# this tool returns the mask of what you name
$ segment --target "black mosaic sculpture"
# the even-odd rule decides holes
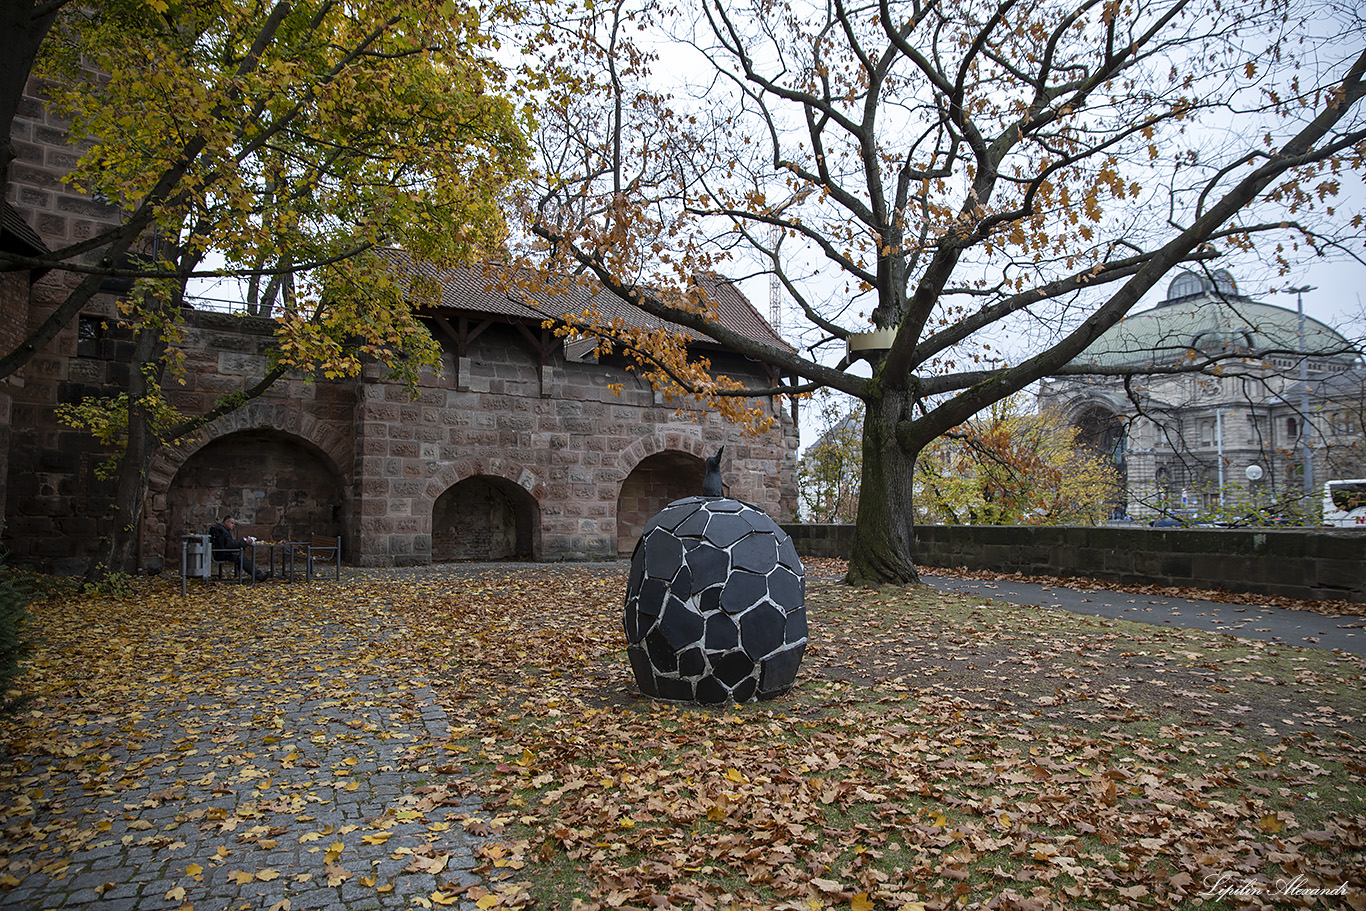
[[[649,521],[633,553],[624,614],[628,656],[638,685],[647,696],[704,703],[743,702],[776,697],[791,689],[806,645],[807,625],[804,603],[804,569],[789,536],[758,507],[716,494],[675,500]],[[715,470],[715,486],[710,482],[721,453],[709,460],[704,491],[720,488],[719,469]]]

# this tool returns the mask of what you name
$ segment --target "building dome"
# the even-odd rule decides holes
[[[1128,316],[1105,333],[1079,356],[1075,363],[1111,367],[1139,367],[1176,363],[1199,356],[1295,357],[1299,347],[1297,311],[1240,296],[1233,275],[1222,269],[1207,276],[1185,270],[1170,282],[1166,300],[1151,309]],[[1342,352],[1313,358],[1333,371],[1349,369],[1355,360],[1349,341],[1326,324],[1307,316],[1304,320],[1304,344],[1306,352]]]

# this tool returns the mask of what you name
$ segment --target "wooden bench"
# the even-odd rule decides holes
[[[340,546],[341,536],[333,536],[311,535],[307,543],[306,576],[310,582],[314,577],[315,567],[332,567],[332,576],[335,581],[340,581],[341,550]]]

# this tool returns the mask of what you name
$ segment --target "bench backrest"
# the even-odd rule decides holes
[[[316,568],[320,566],[332,566],[332,577],[340,582],[340,565],[341,561],[340,546],[340,536],[310,535],[308,545],[307,576],[311,581],[315,576]]]
[[[331,561],[336,558],[336,550],[340,543],[340,538],[335,536],[310,535],[309,544],[310,550],[315,559]]]

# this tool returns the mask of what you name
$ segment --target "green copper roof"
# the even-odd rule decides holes
[[[1113,367],[1136,367],[1174,363],[1204,355],[1245,354],[1252,357],[1295,356],[1299,349],[1297,311],[1256,301],[1237,294],[1231,278],[1224,272],[1217,288],[1209,279],[1185,272],[1170,283],[1168,300],[1149,310],[1131,314],[1100,337],[1077,358],[1076,363]],[[1307,315],[1304,320],[1305,350],[1316,360],[1341,361],[1345,366],[1356,360],[1349,343],[1337,331]]]

